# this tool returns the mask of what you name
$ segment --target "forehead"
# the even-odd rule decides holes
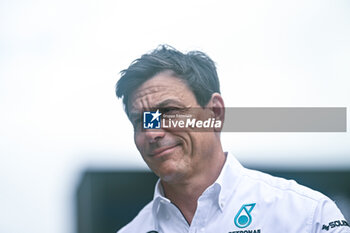
[[[158,74],[153,77],[145,82],[138,88],[133,92],[130,99],[128,104],[130,112],[134,110],[149,109],[160,107],[160,104],[176,102],[185,106],[187,106],[192,103],[195,98],[194,94],[189,88],[185,82],[185,81],[175,76],[169,71],[165,71]]]

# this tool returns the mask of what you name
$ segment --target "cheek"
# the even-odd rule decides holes
[[[208,151],[208,149],[212,147],[212,137],[211,133],[205,132],[193,132],[191,136],[194,151],[195,150],[196,150],[195,153],[201,153],[201,151]]]
[[[144,138],[141,134],[140,132],[134,132],[134,141],[137,148],[141,154],[142,154],[144,146],[143,143],[144,145]]]
[[[180,143],[182,148],[182,153],[186,154],[190,154],[192,150],[193,144],[191,132],[187,131],[185,132],[174,132],[173,134],[175,137],[178,143]]]

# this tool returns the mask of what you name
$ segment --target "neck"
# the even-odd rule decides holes
[[[197,203],[198,199],[202,194],[209,186],[213,184],[220,174],[221,171],[226,159],[225,153],[221,150],[222,151],[213,156],[211,158],[204,166],[200,168],[200,172],[196,173],[196,175],[187,178],[179,182],[174,183],[162,181],[162,185],[164,190],[165,196],[176,206],[177,206],[190,226],[197,207]]]

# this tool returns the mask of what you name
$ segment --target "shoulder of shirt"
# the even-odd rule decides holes
[[[287,192],[294,196],[298,196],[304,199],[308,199],[312,201],[318,202],[322,200],[329,199],[328,197],[321,193],[305,186],[300,184],[293,180],[288,180],[284,178],[277,177],[260,171],[243,168],[244,171],[242,175],[246,177],[251,180],[252,183],[257,182],[262,183],[272,189],[276,191]]]
[[[137,232],[141,231],[139,230],[141,229],[145,230],[145,232],[152,230],[151,228],[154,226],[154,221],[152,211],[153,201],[151,201],[145,206],[143,208],[132,221],[119,230],[117,233]]]

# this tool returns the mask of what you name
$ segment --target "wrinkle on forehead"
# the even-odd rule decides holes
[[[171,99],[176,100],[179,102],[183,102],[184,96],[184,95],[181,90],[178,90],[164,86],[153,86],[155,87],[151,87],[144,89],[136,94],[135,95],[132,99],[132,104],[131,102],[132,109],[150,109],[154,108],[161,102],[170,98]]]
[[[151,94],[164,94],[168,92],[172,93],[173,92],[178,92],[178,90],[173,88],[169,88],[169,86],[164,84],[157,84],[151,86],[136,90],[134,95],[132,99],[135,100],[136,100],[145,96],[149,96]]]
[[[139,111],[142,109],[150,109],[154,108],[161,102],[168,99],[172,99],[182,103],[187,107],[191,107],[190,103],[185,104],[185,99],[191,98],[195,98],[192,92],[184,81],[176,77],[170,75],[166,73],[161,73],[152,78],[144,83],[137,89],[135,91],[129,101],[130,111],[134,110]]]

